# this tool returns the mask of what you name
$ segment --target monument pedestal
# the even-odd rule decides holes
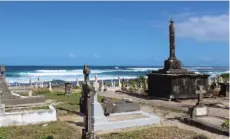
[[[197,84],[198,85],[200,85],[204,86],[204,89],[208,89],[208,79],[209,75],[197,74],[179,74],[167,73],[163,73],[159,71],[151,72],[153,73],[148,74],[148,95],[151,96],[165,98],[169,99],[188,98],[196,98],[197,96],[195,93]]]

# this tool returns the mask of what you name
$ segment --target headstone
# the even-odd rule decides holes
[[[121,89],[123,90],[125,87],[125,79],[123,77],[122,81],[121,85],[122,83]]]
[[[89,76],[90,70],[87,65],[85,65],[83,71],[85,79],[84,77],[83,89],[83,93],[80,102],[80,111],[85,115],[84,118],[84,128],[82,130],[82,139],[95,139],[96,137],[94,133],[93,124],[92,118],[94,113],[92,106],[92,104],[94,101],[94,91],[90,91],[92,90],[92,87],[88,84],[90,84],[89,80]],[[98,84],[98,82],[94,82],[93,84],[95,90],[95,87],[99,87]]]
[[[72,84],[68,82],[66,83],[65,84],[65,95],[71,95],[72,93]]]
[[[35,88],[38,88],[38,82],[35,82]]]
[[[104,82],[102,78],[101,83],[101,87],[100,91],[104,91]]]
[[[218,79],[218,83],[224,83],[223,78],[220,76]]]
[[[52,85],[50,81],[49,84],[49,91],[52,92]]]
[[[208,114],[208,109],[203,103],[203,94],[207,92],[207,91],[203,89],[204,87],[205,86],[201,86],[201,85],[197,87],[197,92],[196,90],[195,94],[198,94],[198,101],[196,105],[192,108],[189,109],[190,117],[194,118],[198,116],[207,116]]]
[[[120,89],[122,85],[121,84],[120,77],[118,75],[118,86]]]
[[[111,87],[115,86],[112,84],[114,83],[112,79],[111,82]]]
[[[212,82],[211,78],[208,78],[208,85],[211,86],[213,82]]]
[[[96,73],[95,78],[95,82],[98,82],[98,77]]]
[[[79,87],[80,87],[79,82],[77,77],[76,82],[76,86]]]
[[[32,86],[32,82],[30,77],[29,84],[31,86]]]
[[[113,87],[116,87],[116,81],[114,79],[113,83]]]

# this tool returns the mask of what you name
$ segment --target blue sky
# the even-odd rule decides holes
[[[2,64],[11,65],[81,65],[85,64],[96,65],[146,65],[150,66],[159,65],[163,65],[164,60],[167,59],[169,54],[168,27],[170,17],[174,18],[176,29],[176,52],[177,58],[181,60],[184,65],[203,65],[207,66],[214,65],[228,65],[229,52],[228,39],[228,13],[228,2],[155,2],[150,2],[0,2],[0,41],[1,51],[0,60]]]

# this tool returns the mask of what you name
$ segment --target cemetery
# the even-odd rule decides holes
[[[105,139],[157,139],[161,138],[194,139],[200,138],[209,139],[227,139],[229,135],[229,84],[227,75],[222,75],[215,78],[211,78],[205,74],[200,74],[181,68],[181,61],[176,58],[175,51],[175,34],[174,23],[171,19],[169,27],[170,49],[169,48],[170,56],[164,63],[164,68],[147,74],[147,77],[141,76],[134,79],[122,79],[118,76],[117,80],[101,80],[97,75],[90,80],[91,71],[89,65],[84,65],[83,69],[84,79],[82,82],[77,79],[75,83],[62,81],[54,82],[46,82],[42,81],[38,78],[36,82],[23,85],[11,86],[7,83],[5,76],[6,71],[3,65],[1,69],[0,96],[0,138],[19,139],[33,139],[37,138],[48,139],[94,139],[98,138]]]

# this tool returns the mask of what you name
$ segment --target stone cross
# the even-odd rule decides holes
[[[83,73],[84,75],[84,82],[88,83],[88,85],[90,81],[89,78],[90,70],[88,66],[89,65],[84,65]]]
[[[92,123],[93,123],[92,118],[92,113],[93,111],[92,104],[94,101],[94,99],[95,88],[93,88],[94,90],[92,90],[92,88],[89,83],[87,80],[89,80],[89,74],[83,71],[83,72],[85,76],[85,82],[83,84],[83,91],[80,103],[80,111],[85,115],[84,120],[84,128],[82,130],[82,139],[94,139],[96,138],[94,132],[93,126]],[[98,82],[95,81],[93,84],[94,86],[95,84],[98,88]]]
[[[208,91],[204,90],[204,86],[200,85],[196,87],[198,88],[197,89],[195,93],[196,94],[198,94],[198,100],[197,105],[199,106],[203,106],[203,102],[202,104],[203,100],[203,94],[207,92]]]

